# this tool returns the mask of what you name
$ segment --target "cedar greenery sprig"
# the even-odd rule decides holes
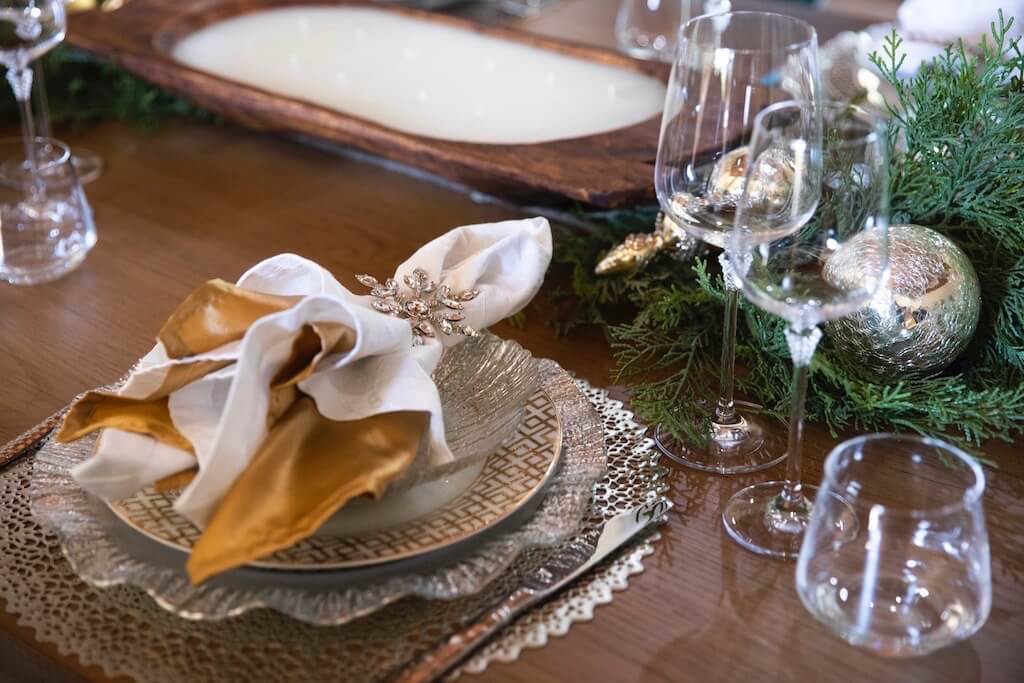
[[[971,449],[990,437],[1010,441],[1024,433],[1024,59],[1019,42],[1008,38],[1013,21],[1000,16],[974,55],[958,43],[905,82],[897,76],[904,62],[900,38],[893,32],[872,60],[897,93],[889,111],[893,221],[919,223],[942,231],[964,249],[975,266],[982,286],[983,316],[969,353],[945,372],[921,379],[897,379],[891,384],[878,384],[859,377],[852,360],[825,335],[812,365],[807,408],[809,418],[825,425],[831,432],[897,430],[950,438]],[[622,379],[633,381],[634,409],[648,421],[665,425],[678,437],[700,438],[707,409],[700,399],[716,397],[724,296],[719,273],[702,260],[687,269],[663,257],[639,272],[620,277],[598,278],[591,271],[602,250],[619,238],[623,212],[590,214],[598,234],[560,238],[556,247],[558,261],[572,265],[578,318],[561,323],[604,321],[607,304],[634,306],[632,322],[607,327]],[[781,421],[789,410],[791,363],[783,334],[785,323],[743,302],[736,355],[745,371],[736,379],[739,392],[755,398]]]

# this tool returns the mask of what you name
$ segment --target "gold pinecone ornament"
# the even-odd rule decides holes
[[[678,261],[686,263],[692,260],[700,251],[701,243],[687,234],[663,212],[659,212],[655,224],[655,230],[650,233],[634,233],[627,236],[621,244],[615,246],[600,260],[595,269],[596,274],[602,276],[633,271],[644,267],[659,254],[666,253]]]

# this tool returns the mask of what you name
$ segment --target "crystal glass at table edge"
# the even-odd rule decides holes
[[[621,0],[615,23],[616,40],[620,50],[636,58],[648,60],[672,61],[676,46],[676,37],[680,26],[695,17],[707,14],[724,13],[731,9],[730,0]]]
[[[755,114],[775,101],[802,99],[815,109],[820,92],[816,32],[809,24],[791,17],[766,12],[734,12],[693,18],[680,28],[678,44],[667,91],[655,171],[655,184],[661,209],[690,236],[724,249],[743,187],[747,143]],[[656,428],[655,439],[663,454],[691,468],[723,474],[750,472],[773,466],[784,458],[784,429],[775,419],[761,414],[760,406],[734,400],[734,380],[738,292],[724,254],[720,256],[727,288],[719,395],[713,407],[708,397],[697,397],[708,406],[710,429],[705,442],[686,443],[671,437],[663,426]],[[700,151],[715,149],[713,154]]]
[[[822,104],[823,128],[804,102],[782,102],[763,110],[755,121],[746,182],[730,241],[730,257],[744,296],[756,306],[787,320],[786,336],[794,368],[785,480],[756,484],[739,491],[727,503],[722,514],[724,526],[733,539],[750,551],[785,559],[796,559],[811,512],[810,494],[816,489],[801,485],[802,435],[810,361],[822,334],[819,324],[849,315],[867,306],[888,277],[889,185],[885,120],[851,104]],[[850,509],[842,516],[843,502],[831,500],[835,538],[852,538],[857,532],[857,518]],[[790,173],[789,192],[781,198],[763,190],[781,174]]]
[[[797,563],[796,587],[803,604],[816,618],[845,641],[884,656],[901,657],[922,655],[970,637],[982,627],[990,613],[992,598],[989,546],[982,502],[985,480],[980,466],[970,455],[942,441],[914,436],[875,434],[855,438],[838,445],[827,457],[819,493]],[[852,508],[859,521],[857,536],[850,540],[836,530],[835,518],[846,516]]]
[[[34,138],[31,157],[36,165],[34,174],[23,156],[24,140],[13,138],[0,141],[0,280],[19,285],[40,284],[54,280],[77,268],[96,242],[96,232],[91,210],[81,186],[68,147],[56,140],[45,138]]]

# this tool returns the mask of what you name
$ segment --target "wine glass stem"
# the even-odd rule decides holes
[[[779,502],[781,508],[786,511],[798,512],[804,507],[801,474],[804,419],[811,359],[822,334],[817,327],[799,330],[791,328],[786,331],[786,336],[794,366],[792,389],[792,402],[790,415],[787,456],[787,467],[785,483]]]
[[[804,365],[795,365],[792,386],[792,401],[789,425],[786,478],[785,485],[781,495],[783,505],[783,509],[794,510],[800,507],[803,502],[801,471],[802,447],[804,415],[808,382],[808,367]]]
[[[718,424],[734,424],[737,420],[734,397],[736,333],[738,310],[739,290],[727,288],[726,311],[723,332],[723,345],[720,369],[720,394],[715,411],[714,422]]]
[[[19,104],[22,133],[26,161],[32,181],[31,190],[34,199],[38,199],[42,194],[42,184],[39,179],[36,155],[35,128],[31,103],[31,96],[33,77],[33,73],[26,63],[20,63],[14,66],[9,66],[7,73],[7,79]]]
[[[33,93],[35,97],[35,101],[34,110],[35,110],[37,133],[39,137],[47,138],[51,137],[51,126],[49,109],[44,78],[43,63],[43,59],[38,59],[33,62],[34,82]]]

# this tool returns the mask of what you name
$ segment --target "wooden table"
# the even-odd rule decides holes
[[[355,289],[354,272],[388,273],[418,245],[456,225],[518,217],[517,211],[472,201],[468,196],[381,167],[231,127],[170,124],[150,134],[111,123],[68,138],[101,153],[109,165],[103,177],[86,189],[95,207],[101,241],[80,270],[57,283],[33,288],[0,287],[0,375],[6,382],[0,401],[0,442],[12,438],[62,406],[79,391],[115,380],[152,345],[153,335],[173,307],[198,284],[211,277],[235,278],[252,264],[272,254],[290,250],[317,260]],[[801,607],[793,587],[793,565],[748,554],[727,538],[719,521],[721,506],[740,486],[781,476],[781,468],[749,477],[716,477],[678,468],[672,471],[670,495],[677,507],[644,573],[589,623],[508,665],[496,665],[468,682],[667,681],[1024,681],[1024,532],[1024,461],[1018,448],[994,444],[988,452],[1001,468],[990,472],[986,501],[993,559],[994,607],[987,626],[971,640],[922,659],[901,662],[878,659],[844,645],[819,626]],[[0,681],[105,680],[101,672],[39,641],[0,609]],[[608,385],[612,363],[602,335],[594,330],[575,333],[570,341],[557,338],[546,323],[544,306],[531,306],[525,330],[499,325],[496,332],[519,340],[537,356],[550,357],[597,385]],[[609,42],[613,1],[575,0],[527,24],[532,30],[599,42]],[[806,481],[819,479],[821,459],[834,441],[812,427],[807,444]],[[825,37],[848,25],[842,18],[822,14],[812,16]],[[745,6],[767,6],[766,2],[738,2]]]

